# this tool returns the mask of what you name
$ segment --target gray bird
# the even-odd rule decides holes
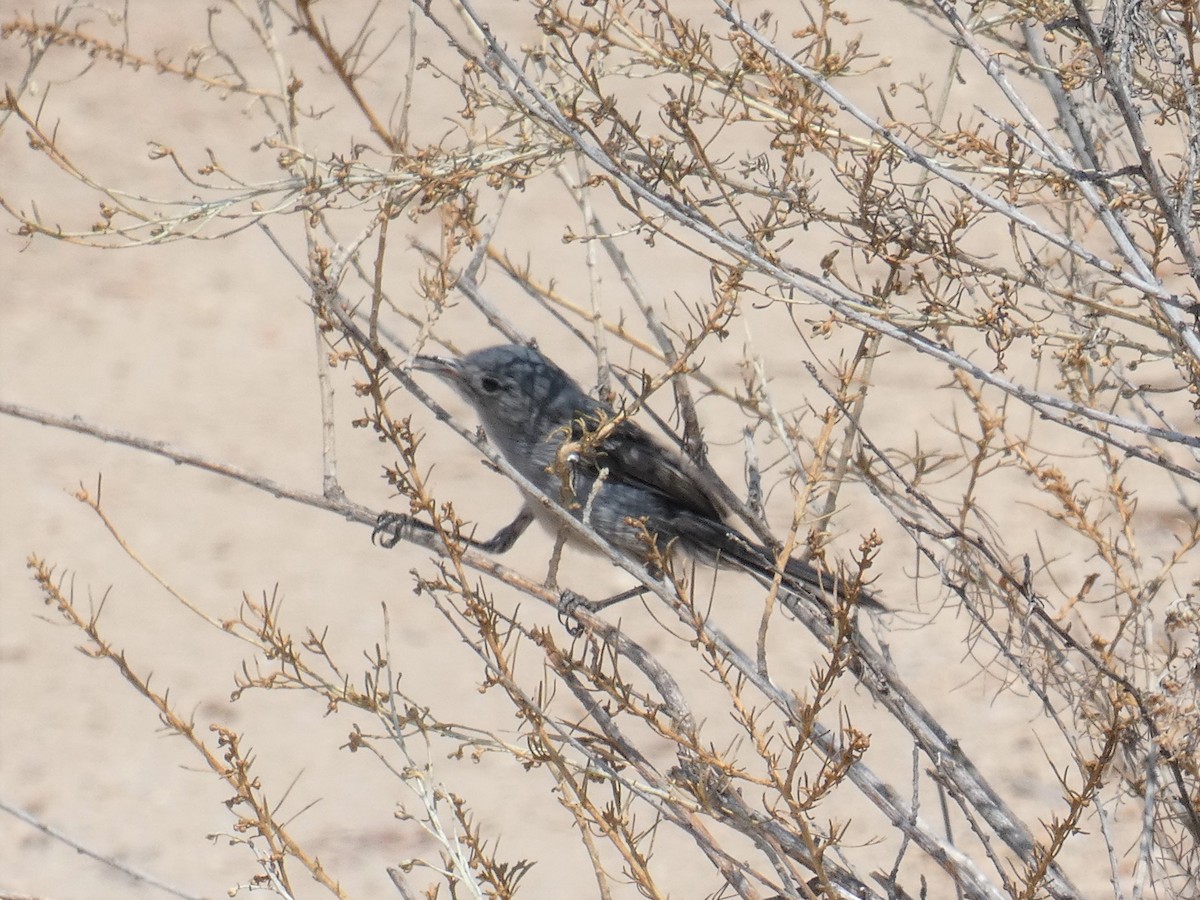
[[[571,377],[531,346],[505,345],[483,349],[458,359],[416,356],[413,368],[435,374],[452,386],[476,410],[487,436],[506,461],[549,498],[629,556],[651,565],[655,556],[646,535],[652,535],[659,557],[683,554],[710,565],[741,569],[768,585],[776,575],[775,555],[725,524],[723,506],[687,467],[634,423],[624,420],[598,441],[588,437],[614,418],[614,410],[587,395]],[[836,592],[835,579],[798,560],[787,561],[781,584],[803,596],[832,597]],[[496,553],[507,551],[535,517],[544,517],[554,532],[560,527],[541,503],[529,502],[514,521],[489,541],[472,541],[473,546]],[[384,514],[374,532],[386,547],[394,546],[411,520],[404,515]],[[884,607],[866,591],[858,591],[858,604],[881,611]],[[593,608],[640,592],[638,588]]]

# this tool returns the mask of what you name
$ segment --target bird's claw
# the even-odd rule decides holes
[[[575,616],[576,611],[580,608],[590,611],[592,605],[582,595],[570,590],[565,590],[561,592],[557,609],[558,619],[571,637],[578,638],[584,633],[584,625]]]
[[[389,512],[385,512],[380,515],[371,536],[372,543],[378,543],[383,549],[392,549],[403,539],[411,527],[411,518],[405,514]]]

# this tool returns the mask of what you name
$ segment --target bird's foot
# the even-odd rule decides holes
[[[406,538],[413,530],[413,520],[410,516],[401,513],[385,512],[380,515],[372,533],[372,543],[378,543],[383,549],[392,549],[402,540]]]
[[[577,611],[581,608],[589,612],[594,612],[594,605],[583,596],[568,589],[561,592],[557,608],[558,619],[571,637],[576,638],[580,637],[585,629],[583,623],[576,618]]]

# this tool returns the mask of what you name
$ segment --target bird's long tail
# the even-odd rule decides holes
[[[715,565],[739,568],[766,584],[771,583],[777,574],[775,556],[766,548],[753,542],[723,523],[699,516],[685,515],[674,520],[677,541],[681,541],[689,552]],[[841,586],[835,577],[798,560],[788,560],[780,583],[795,592],[814,595],[819,599],[831,601],[837,597]],[[855,599],[861,607],[877,611],[888,610],[872,593],[860,588]]]

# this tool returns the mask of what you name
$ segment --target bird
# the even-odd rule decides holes
[[[510,344],[489,347],[457,358],[417,355],[413,360],[414,370],[433,374],[456,390],[476,412],[487,438],[504,459],[550,501],[589,526],[614,547],[658,573],[661,561],[682,555],[712,566],[740,569],[768,586],[778,575],[782,589],[826,601],[838,595],[838,581],[801,560],[789,559],[778,573],[775,553],[746,537],[726,522],[726,508],[677,451],[668,450],[635,422],[619,417],[611,407],[587,394],[574,379],[533,346]],[[528,500],[516,519],[490,540],[469,542],[482,550],[500,554],[509,549],[536,518],[558,531],[562,525],[540,500]],[[385,546],[393,546],[410,521],[408,516],[384,513],[374,531]],[[873,595],[859,587],[853,598],[858,605],[878,612],[887,609]],[[591,606],[596,609],[645,590],[637,588]]]

